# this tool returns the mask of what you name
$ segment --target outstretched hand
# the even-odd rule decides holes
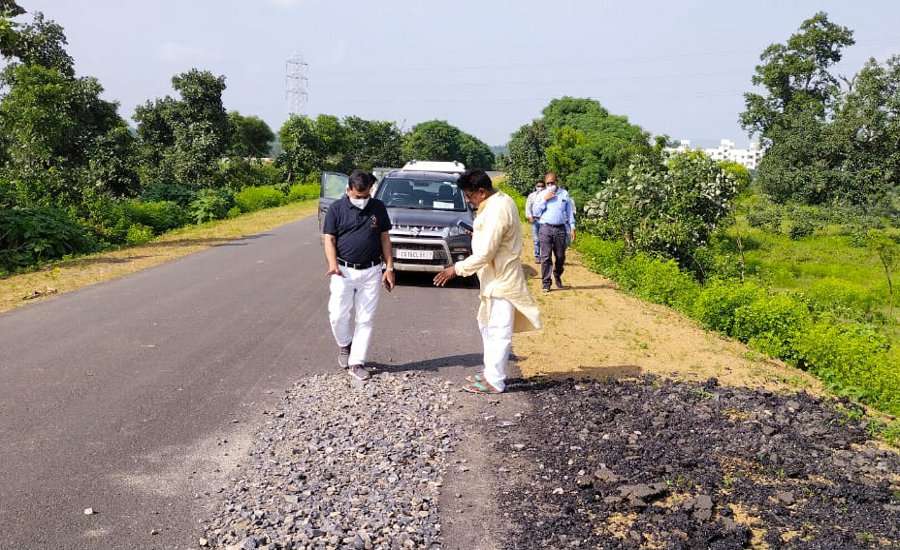
[[[434,285],[439,287],[443,287],[451,280],[457,276],[457,274],[455,270],[455,266],[451,265],[440,272],[435,276],[434,281]]]

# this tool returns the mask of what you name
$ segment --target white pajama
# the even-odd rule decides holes
[[[484,350],[484,379],[495,388],[501,391],[505,390],[506,372],[510,355],[515,316],[515,309],[512,303],[508,300],[496,298],[490,298],[490,314],[488,324],[480,324]]]
[[[381,265],[361,270],[340,266],[343,277],[332,274],[330,283],[329,318],[333,333],[338,346],[343,347],[352,344],[348,365],[365,365],[373,327],[373,322],[379,299],[382,277]],[[351,329],[351,312],[355,308],[355,326]]]

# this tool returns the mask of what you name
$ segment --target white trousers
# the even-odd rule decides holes
[[[352,344],[348,365],[365,365],[373,327],[373,322],[380,295],[382,271],[380,266],[359,270],[340,266],[343,277],[332,274],[330,283],[329,318],[333,333],[338,346],[343,347]],[[351,327],[351,314],[355,308],[355,326]]]
[[[506,373],[511,349],[515,310],[511,302],[503,299],[492,298],[490,306],[490,318],[487,325],[480,325],[484,350],[484,379],[494,387],[501,391],[505,390]]]

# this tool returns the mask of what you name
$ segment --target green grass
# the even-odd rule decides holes
[[[893,273],[895,289],[893,318],[890,314],[888,284],[881,264],[873,251],[865,247],[856,246],[844,227],[832,224],[819,229],[814,235],[794,240],[783,234],[749,226],[744,218],[739,218],[736,225],[725,230],[731,246],[739,232],[743,240],[748,277],[773,290],[799,291],[823,303],[831,303],[841,317],[873,323],[891,342],[890,355],[900,366],[900,299],[897,295],[900,281],[900,273]]]

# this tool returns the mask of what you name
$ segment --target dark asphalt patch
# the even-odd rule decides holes
[[[763,542],[774,548],[839,548],[898,547],[900,543],[900,456],[868,440],[865,421],[846,413],[854,407],[845,401],[843,410],[807,394],[783,395],[766,391],[719,387],[714,379],[702,385],[647,378],[637,381],[584,381],[546,382],[524,387],[534,401],[533,412],[507,430],[496,430],[495,450],[530,466],[503,488],[511,523],[508,548],[743,548]]]

